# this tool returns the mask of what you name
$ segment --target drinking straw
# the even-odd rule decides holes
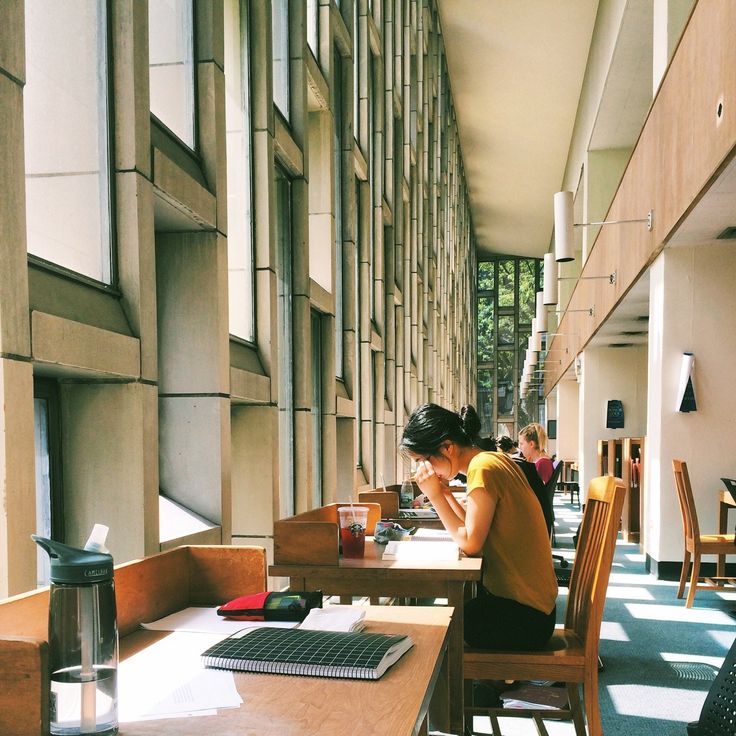
[[[379,472],[379,476],[381,480],[381,483],[383,487],[384,492],[387,492],[387,488],[386,487],[384,478],[383,473]]]

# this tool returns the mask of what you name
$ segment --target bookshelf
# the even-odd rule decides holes
[[[626,437],[598,441],[598,475],[610,475],[621,479],[626,489],[626,494],[622,514],[621,530],[624,541],[642,544],[641,520],[643,515],[643,484],[645,437]]]

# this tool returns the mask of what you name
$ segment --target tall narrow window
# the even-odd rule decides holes
[[[342,60],[339,54],[335,51],[334,60],[333,95],[334,161],[334,206],[335,228],[335,264],[336,268],[335,279],[335,355],[336,375],[339,379],[344,377],[343,306],[343,213],[342,190],[343,185],[342,172],[343,128],[344,123],[342,85]]]
[[[231,334],[250,342],[255,341],[254,271],[252,228],[251,120],[248,4],[246,0],[227,0],[225,4],[225,63],[228,226],[229,328]]]
[[[359,103],[360,88],[359,79],[360,70],[359,55],[360,46],[359,43],[359,22],[358,7],[359,3],[354,1],[353,6],[353,130],[355,139],[360,141],[360,126]]]
[[[58,384],[52,381],[35,379],[34,384],[34,435],[36,491],[36,534],[63,542],[63,516],[61,482],[61,467]],[[40,549],[37,558],[37,586],[46,585],[49,581],[49,557]]]
[[[369,283],[370,291],[369,295],[370,315],[371,321],[375,322],[376,314],[375,281],[377,277],[374,258],[376,237],[374,219],[374,202],[376,187],[376,175],[374,157],[375,133],[374,108],[375,104],[374,87],[375,64],[373,55],[369,53],[368,74],[368,119],[369,123],[367,160],[368,164],[369,199],[368,227],[369,253],[369,270],[370,274]]]
[[[190,148],[195,148],[194,53],[194,31],[193,0],[149,0],[149,68],[151,113]]]
[[[356,266],[354,270],[354,306],[355,356],[353,395],[353,403],[355,408],[356,446],[356,466],[361,467],[363,463],[362,428],[362,362],[361,325],[362,320],[361,311],[361,290],[360,286],[361,274],[360,254],[363,236],[363,210],[361,198],[361,181],[356,178],[354,191],[355,201],[355,240]]]
[[[272,55],[273,93],[274,103],[288,121],[290,112],[289,98],[290,94],[289,55],[289,14],[288,10],[289,0],[272,0]]]
[[[323,451],[322,440],[322,414],[323,410],[322,389],[323,370],[322,353],[322,328],[320,314],[313,310],[311,314],[312,370],[312,405],[311,409],[312,433],[312,508],[319,508],[323,503],[323,488],[322,479],[323,475],[322,456]]]
[[[107,4],[103,2],[62,3],[45,0],[27,0],[25,4],[26,82],[23,93],[25,150],[27,246],[29,254],[106,284],[112,283],[111,185],[109,139],[107,23]]]
[[[292,260],[291,219],[291,195],[290,182],[281,169],[277,167],[275,181],[277,264],[278,301],[279,371],[279,424],[280,509],[282,517],[293,515],[295,510],[294,456],[294,420],[293,365]]]
[[[307,42],[312,52],[317,59],[319,58],[319,4],[318,0],[307,0]]]

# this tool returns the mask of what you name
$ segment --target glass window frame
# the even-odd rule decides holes
[[[291,116],[291,82],[290,55],[291,33],[290,0],[272,0],[271,5],[271,30],[272,52],[271,65],[273,106],[288,124]],[[275,54],[276,47],[275,28],[274,20],[277,12],[278,3],[284,3],[286,13],[284,35],[286,40],[285,47],[286,54],[285,69],[285,79],[286,85],[285,104],[286,108],[284,111],[277,98],[277,93],[276,76],[275,72],[277,60]]]
[[[249,233],[250,271],[251,297],[246,307],[250,309],[250,334],[245,336],[229,331],[230,340],[252,346],[257,343],[257,310],[254,215],[254,178],[253,155],[253,105],[251,78],[251,33],[250,0],[233,0],[239,4],[240,17],[240,36],[241,84],[243,93],[248,97],[244,104],[247,110],[241,110],[244,114],[244,124],[247,128],[248,148],[248,170],[246,174],[248,180],[249,220],[246,226]],[[228,219],[232,215],[228,206]],[[228,237],[232,229],[228,227]],[[230,157],[228,157],[228,167],[230,164]]]
[[[108,208],[107,213],[107,263],[102,265],[103,276],[106,267],[108,276],[107,280],[99,279],[62,264],[27,251],[28,262],[39,268],[55,273],[72,281],[79,282],[119,297],[119,280],[117,226],[117,191],[116,186],[114,108],[114,79],[113,38],[110,0],[106,0],[98,6],[104,9],[104,33],[97,36],[105,39],[105,73],[103,77],[105,84],[105,96],[104,113],[106,117],[105,131],[106,135],[105,151],[107,158],[106,163],[107,183],[106,187]],[[27,219],[23,226],[27,228]]]
[[[333,49],[333,91],[332,98],[334,155],[335,157],[333,170],[334,182],[333,202],[335,225],[335,281],[334,285],[335,301],[335,372],[338,379],[343,380],[345,376],[344,333],[344,250],[345,230],[344,226],[343,163],[345,110],[343,90],[344,86],[344,74],[343,59],[336,45]]]
[[[191,146],[172,129],[158,116],[150,109],[150,115],[159,127],[163,130],[187,152],[198,157],[200,153],[199,136],[199,106],[198,83],[198,45],[197,40],[198,32],[196,6],[197,0],[191,0],[192,16],[192,115],[192,135],[193,141]]]

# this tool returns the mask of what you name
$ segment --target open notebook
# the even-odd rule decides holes
[[[455,561],[460,558],[460,550],[456,543],[442,539],[420,540],[411,539],[404,541],[392,541],[387,544],[382,559],[384,560],[432,562]]]
[[[379,679],[391,665],[414,645],[409,636],[374,633],[321,631],[298,629],[260,628],[244,631],[226,638],[202,653],[203,664],[208,667],[254,672],[328,677],[332,678]]]

